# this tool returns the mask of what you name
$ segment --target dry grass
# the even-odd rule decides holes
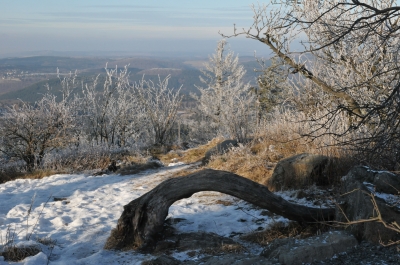
[[[58,173],[62,173],[60,171],[50,170],[37,170],[33,172],[26,172],[10,171],[0,172],[0,184],[18,179],[41,179]]]
[[[43,245],[50,246],[54,246],[57,242],[57,240],[53,239],[50,237],[37,237],[36,236],[35,241]]]
[[[14,246],[6,247],[1,254],[4,258],[5,261],[10,261],[17,262],[23,260],[27,257],[37,255],[41,250],[39,246],[32,245],[34,246],[28,246],[20,247]]]
[[[203,169],[204,168],[198,167],[196,168],[190,168],[182,170],[175,172],[174,172],[170,175],[168,176],[171,178],[175,178],[187,176],[187,175],[192,174],[199,171]]]
[[[254,134],[253,140],[246,144],[233,149],[229,152],[225,154],[213,156],[207,166],[214,169],[229,171],[250,179],[261,184],[265,184],[272,174],[276,163],[283,159],[294,155],[303,153],[318,154],[338,159],[340,159],[340,166],[336,162],[330,170],[333,175],[341,176],[343,174],[355,164],[355,161],[349,153],[344,150],[334,146],[334,141],[328,136],[322,137],[311,142],[301,136],[302,132],[307,129],[303,127],[304,124],[289,122],[284,119],[277,119],[258,129],[258,132]]]
[[[148,161],[150,157],[143,156],[139,154],[135,154],[137,155],[127,155],[120,158],[120,159],[122,162],[123,163],[127,163],[127,164],[131,163],[140,164],[144,164]]]
[[[224,139],[220,137],[216,138],[215,138],[207,143],[207,144],[199,146],[195,148],[186,150],[173,150],[169,152],[166,154],[161,154],[157,155],[157,158],[165,164],[168,164],[172,162],[176,159],[178,161],[186,163],[191,163],[200,161],[204,156],[207,151],[218,144],[219,143],[223,141]]]
[[[276,239],[285,238],[299,238],[301,239],[310,237],[321,233],[327,231],[328,227],[321,224],[312,224],[302,225],[297,222],[290,222],[287,226],[279,222],[274,224],[264,231],[256,232],[241,236],[240,239],[244,240],[262,245],[267,245],[271,242]]]
[[[278,142],[277,140],[265,137],[262,137],[247,144],[233,149],[232,151],[221,155],[213,156],[208,165],[208,167],[215,169],[229,171],[245,177],[259,183],[264,184],[268,178],[272,175],[276,163],[282,159],[301,153],[319,153],[309,145],[304,142],[304,140],[298,139],[287,142]]]
[[[129,165],[132,171],[138,172],[146,169],[160,167],[148,162],[149,157],[145,157],[140,155],[120,154],[116,154],[112,155],[104,153],[93,153],[95,154],[86,153],[76,154],[75,157],[71,155],[61,158],[61,157],[56,161],[51,161],[45,165],[46,169],[39,169],[32,172],[27,172],[23,170],[14,168],[8,169],[1,171],[0,169],[0,184],[18,179],[41,179],[56,174],[70,173],[84,171],[84,170],[101,169],[107,169],[107,168],[113,160],[121,160],[125,165]]]
[[[3,238],[0,233],[0,256],[3,256],[5,261],[12,261],[16,262],[25,259],[26,257],[33,256],[37,254],[42,250],[37,244],[32,245],[18,246],[15,243],[15,239],[17,235],[16,231],[10,226],[7,227],[5,238]],[[28,211],[28,217],[30,212]]]

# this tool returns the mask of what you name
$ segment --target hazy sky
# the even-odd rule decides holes
[[[24,55],[32,51],[70,51],[99,53],[103,52],[126,52],[134,54],[141,54],[171,55],[179,52],[183,54],[204,55],[211,54],[215,48],[217,40],[221,38],[218,31],[228,34],[233,32],[233,24],[244,27],[250,26],[252,22],[252,13],[250,5],[258,2],[253,0],[141,0],[67,0],[1,0],[0,19],[0,56],[17,55]],[[254,41],[244,38],[229,40],[232,50],[243,55],[251,55],[256,50],[265,53],[266,48]]]

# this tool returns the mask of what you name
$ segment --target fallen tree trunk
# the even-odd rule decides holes
[[[176,201],[187,198],[200,191],[215,191],[231,195],[246,201],[292,220],[302,222],[311,222],[331,220],[334,217],[335,209],[324,209],[312,208],[291,203],[272,193],[264,186],[250,180],[229,172],[207,169],[183,177],[170,179],[163,182],[147,193],[124,206],[124,210],[118,221],[117,227],[111,231],[111,235],[107,240],[105,247],[107,249],[124,249],[135,248],[141,250],[150,250],[154,247],[158,233],[162,232],[164,221],[168,214],[169,207]]]

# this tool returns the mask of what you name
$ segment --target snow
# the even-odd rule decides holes
[[[192,165],[174,165],[174,166],[142,172],[138,174],[125,176],[113,175],[94,176],[83,174],[59,174],[38,180],[22,179],[9,182],[0,185],[0,240],[5,240],[7,231],[15,232],[15,243],[27,245],[37,244],[43,252],[19,262],[6,262],[0,256],[0,265],[11,264],[46,264],[48,256],[51,265],[78,264],[92,265],[105,264],[138,264],[153,257],[132,251],[121,252],[104,250],[103,247],[110,232],[116,225],[117,221],[123,210],[123,206],[147,192],[176,172],[190,167]],[[216,192],[199,192],[189,198],[178,201],[171,206],[167,218],[175,218],[174,227],[180,232],[194,232],[199,231],[212,232],[222,236],[233,236],[262,229],[275,222],[287,223],[287,219],[277,216],[273,218],[267,216],[263,210],[236,198]],[[50,237],[54,242],[54,246],[39,244],[35,239]],[[187,255],[183,252],[173,254],[180,259],[188,259]],[[29,216],[27,214],[32,204]]]
[[[386,171],[374,170],[367,166],[363,166],[366,170],[367,168],[367,171],[379,174],[381,173],[385,173],[388,174],[393,175],[395,176],[396,174],[392,172],[388,171]]]
[[[383,200],[389,205],[400,209],[400,196],[398,195],[384,193],[378,192],[375,191],[375,187],[372,183],[364,182],[363,183],[367,188],[374,196],[379,198]]]
[[[169,167],[183,165],[186,163],[180,162],[171,162],[173,163],[169,163],[168,166]]]
[[[46,255],[42,252],[41,252],[36,255],[31,257],[26,258],[24,264],[25,265],[42,265],[47,264],[48,258],[47,260],[47,255]]]
[[[319,189],[315,186],[308,187],[310,188],[303,190],[308,194],[312,194],[313,196],[320,195],[318,196],[325,199],[316,199],[311,197],[297,198],[298,190],[292,190],[280,191],[274,193],[287,201],[293,203],[299,204],[305,206],[315,208],[330,208],[335,207],[335,203],[333,199],[329,199],[329,197],[325,195],[326,191]]]

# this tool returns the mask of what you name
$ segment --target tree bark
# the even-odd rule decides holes
[[[206,169],[184,177],[170,179],[163,182],[147,193],[124,206],[124,210],[118,221],[117,227],[112,232],[105,245],[105,249],[128,249],[133,248],[144,251],[151,251],[155,245],[158,235],[162,232],[164,221],[168,214],[168,209],[175,201],[192,196],[195,193],[202,191],[215,191],[231,195],[246,201],[292,220],[302,222],[313,222],[325,220],[330,220],[334,217],[335,209],[324,209],[312,208],[291,203],[285,200],[269,191],[267,187],[235,174],[228,172],[209,169]]]

